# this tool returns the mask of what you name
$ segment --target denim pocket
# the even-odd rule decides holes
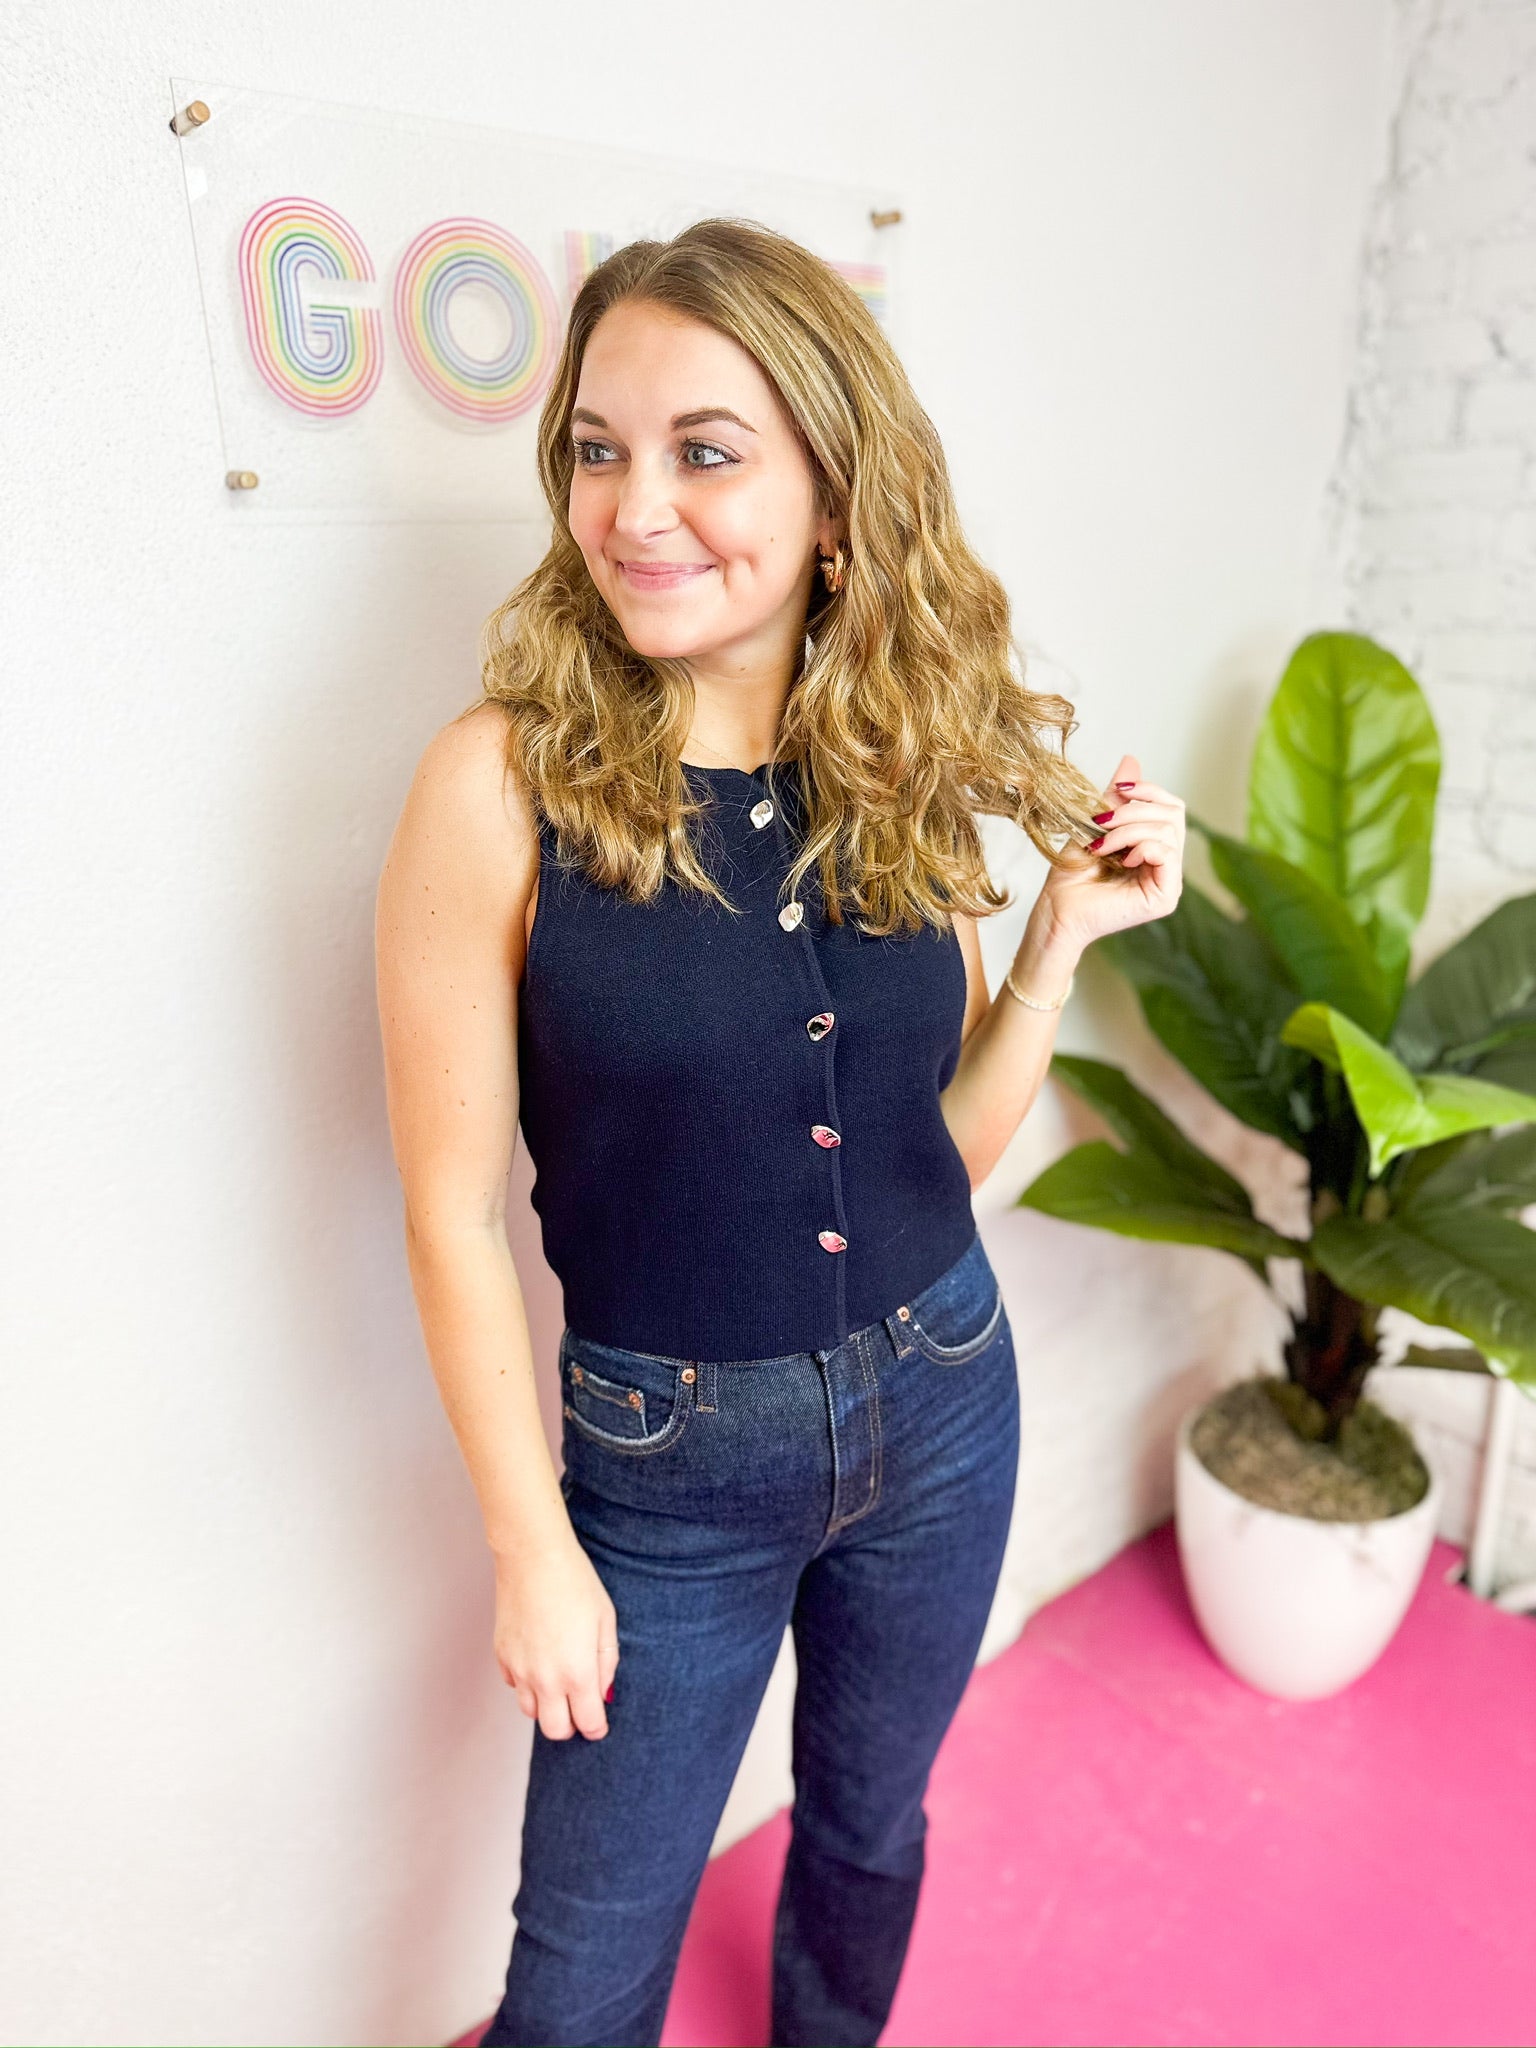
[[[564,1418],[585,1438],[615,1451],[641,1455],[657,1451],[678,1439],[693,1405],[696,1366],[688,1360],[626,1350],[575,1335],[567,1327],[562,1336],[559,1358]]]
[[[961,1365],[978,1356],[993,1342],[1003,1324],[1004,1308],[1000,1287],[978,1234],[966,1253],[945,1273],[909,1301],[908,1329],[916,1346],[929,1360],[942,1365]]]

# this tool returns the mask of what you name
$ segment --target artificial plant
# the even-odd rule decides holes
[[[1519,1219],[1536,1195],[1536,894],[1507,901],[1409,982],[1410,944],[1427,899],[1441,747],[1423,691],[1399,660],[1365,635],[1323,631],[1300,642],[1273,696],[1252,757],[1245,840],[1189,818],[1208,844],[1214,876],[1239,906],[1235,917],[1188,881],[1172,915],[1098,942],[1136,989],[1148,1026],[1167,1049],[1230,1113],[1294,1150],[1307,1162],[1310,1234],[1293,1239],[1258,1220],[1245,1187],[1204,1153],[1119,1069],[1095,1059],[1056,1054],[1051,1070],[1105,1118],[1125,1149],[1100,1140],[1079,1145],[1044,1171],[1018,1200],[1058,1217],[1143,1238],[1214,1246],[1242,1258],[1267,1286],[1272,1258],[1301,1262],[1304,1306],[1286,1309],[1285,1375],[1317,1404],[1317,1436],[1334,1441],[1379,1356],[1378,1313],[1390,1305],[1468,1343],[1408,1349],[1405,1362],[1500,1373],[1536,1390],[1536,1234]]]

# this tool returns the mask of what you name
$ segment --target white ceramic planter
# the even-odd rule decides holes
[[[1424,1499],[1403,1513],[1364,1523],[1323,1522],[1261,1506],[1232,1491],[1205,1467],[1190,1446],[1190,1430],[1206,1399],[1186,1411],[1177,1434],[1175,1489],[1176,1532],[1184,1579],[1200,1627],[1213,1652],[1236,1676],[1263,1693],[1286,1699],[1315,1699],[1338,1692],[1364,1673],[1384,1651],[1407,1611],[1430,1554],[1443,1490],[1441,1475],[1425,1453],[1431,1483]]]

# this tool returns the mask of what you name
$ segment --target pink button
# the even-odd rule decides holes
[[[818,1233],[818,1241],[823,1249],[831,1253],[839,1252],[847,1248],[847,1240],[834,1230],[824,1230]]]
[[[810,1128],[810,1133],[817,1145],[828,1149],[838,1146],[842,1141],[839,1133],[830,1127],[820,1124],[813,1124]]]

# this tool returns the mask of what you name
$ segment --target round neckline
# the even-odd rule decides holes
[[[770,764],[766,761],[750,771],[731,766],[711,766],[680,761],[679,765],[686,769],[690,769],[707,776],[724,775],[743,777],[750,780],[755,780],[762,776]]]

